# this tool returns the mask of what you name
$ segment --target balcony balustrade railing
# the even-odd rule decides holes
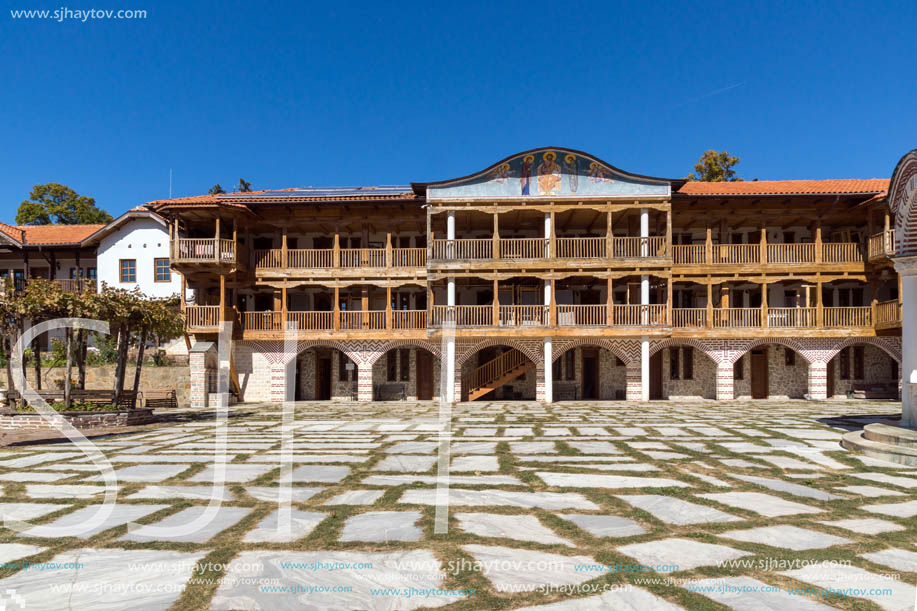
[[[762,308],[713,308],[713,324],[714,328],[738,328],[761,327],[762,321]]]
[[[677,265],[703,265],[706,261],[706,245],[673,245],[673,263]]]
[[[668,307],[664,304],[651,304],[647,305],[634,304],[630,305],[614,305],[612,309],[613,311],[613,322],[615,326],[651,326],[666,325],[667,321],[666,311]]]
[[[761,257],[761,249],[760,244],[720,244],[712,246],[712,264],[756,264],[760,263]]]
[[[854,263],[863,262],[863,255],[861,246],[857,243],[822,243],[822,262],[831,264],[842,263]]]
[[[426,329],[427,325],[427,310],[394,310],[393,315],[392,329],[407,330]]]
[[[607,325],[608,319],[608,308],[606,304],[596,305],[567,305],[557,304],[557,326],[603,326]]]
[[[190,329],[218,329],[220,324],[221,316],[221,309],[219,305],[213,306],[204,306],[198,305],[196,306],[186,306],[185,311],[185,315],[186,327]]]
[[[283,262],[283,249],[256,250],[253,254],[254,267],[259,270],[276,269],[322,269],[338,267],[345,268],[382,268],[389,267],[388,260],[391,259],[391,267],[426,267],[426,248],[392,248],[390,256],[388,249],[340,249],[336,259],[334,249],[288,249],[286,262]]]
[[[453,240],[437,239],[433,241],[433,258],[437,260],[464,260],[487,259],[493,258],[493,239],[457,239]]]
[[[767,264],[790,264],[815,263],[815,244],[811,243],[793,243],[791,244],[767,244]],[[760,249],[760,244],[756,246]]]
[[[499,305],[499,322],[500,326],[511,326],[515,327],[524,326],[543,326],[549,321],[549,307],[542,305]]]
[[[768,327],[773,328],[807,328],[816,326],[817,312],[817,308],[811,307],[787,307],[782,308],[769,308],[767,319]]]
[[[228,239],[204,238],[179,238],[174,245],[173,261],[184,262],[194,262],[235,263],[243,259],[237,256],[242,249],[234,240]]]
[[[542,238],[518,238],[516,239],[499,239],[499,246],[500,258],[505,259],[528,259],[545,258],[547,252],[549,247],[549,240]]]
[[[885,258],[895,255],[897,251],[896,235],[895,230],[889,230],[870,236],[868,243],[868,256],[870,260]]]
[[[555,238],[556,258],[606,258],[606,239],[603,237],[593,238]]]
[[[902,322],[902,311],[901,304],[898,300],[884,301],[876,304],[876,324],[890,324]]]
[[[870,327],[873,325],[872,318],[872,308],[869,305],[860,307],[824,307],[824,326],[833,328]]]
[[[672,313],[672,326],[680,328],[702,328],[707,326],[707,312],[706,308],[673,308]]]
[[[612,239],[613,255],[614,258],[658,258],[666,256],[666,241],[664,236],[650,236],[648,237],[616,237]]]
[[[502,259],[582,258],[607,258],[607,242],[605,237],[594,238],[555,238],[554,243],[555,253],[551,253],[550,248],[551,240],[547,238],[501,238],[497,240],[497,256]],[[494,239],[457,239],[453,240],[435,239],[433,245],[433,259],[438,260],[485,260],[494,258]],[[651,236],[647,237],[612,237],[612,258],[661,258],[666,256],[666,238],[662,236]]]

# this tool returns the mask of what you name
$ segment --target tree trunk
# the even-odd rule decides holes
[[[11,364],[12,348],[14,345],[14,336],[12,330],[9,335],[4,338],[4,348],[6,360],[7,390],[13,390],[13,380]]]
[[[119,328],[117,361],[114,384],[114,405],[119,406],[123,392],[123,387],[126,368],[130,330],[129,324],[126,323]]]
[[[87,353],[86,349],[87,339],[87,334],[85,329],[79,329],[77,336],[77,340],[76,353],[78,373],[78,388],[81,390],[85,390],[86,367],[86,357]]]
[[[72,349],[73,351],[73,330],[70,328],[66,328],[66,371],[64,383],[64,400],[68,409],[72,407],[72,384],[71,379],[73,360]]]
[[[145,345],[148,329],[146,325],[144,325],[141,330],[139,342],[137,361],[133,386],[133,390],[136,397],[138,394],[141,376],[142,366],[145,348]]]
[[[42,390],[41,370],[40,337],[35,337],[32,342],[33,361],[33,365],[36,379],[35,384],[35,389],[39,391]]]

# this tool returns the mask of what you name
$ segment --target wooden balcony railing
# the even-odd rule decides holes
[[[762,308],[714,308],[713,315],[713,326],[716,328],[736,328],[761,327],[762,319]]]
[[[255,311],[253,312],[242,312],[242,321],[243,329],[257,331],[283,331],[282,320],[282,313],[270,311]]]
[[[287,313],[287,318],[288,322],[295,322],[297,330],[329,330],[333,329],[333,320],[334,312],[330,311],[296,311]]]
[[[707,312],[706,308],[673,308],[672,313],[672,326],[680,328],[702,328],[707,326]]]
[[[81,278],[59,278],[51,281],[56,284],[65,292],[78,294],[95,292],[96,290],[97,284],[95,279]]]
[[[791,307],[789,308],[769,308],[767,317],[768,327],[773,328],[810,328],[816,326],[817,308],[809,307]]]
[[[221,316],[219,305],[213,306],[189,306],[185,307],[185,317],[186,327],[190,329],[218,329],[220,324]]]
[[[815,244],[811,243],[794,243],[790,244],[767,244],[767,264],[790,264],[815,263]],[[760,245],[755,246],[760,249]]]
[[[340,249],[339,255],[335,261],[334,249],[291,249],[287,251],[287,259],[284,263],[282,249],[254,250],[253,262],[256,269],[324,269],[337,267],[348,268],[380,268],[387,267],[389,258],[388,249]],[[393,248],[390,255],[392,267],[426,267],[426,248]]]
[[[612,242],[614,258],[657,258],[666,256],[666,241],[664,236],[651,236],[647,237],[615,237]]]
[[[897,250],[896,235],[895,230],[888,230],[875,235],[870,236],[868,243],[868,256],[870,260],[885,258],[896,255]]]
[[[760,263],[761,253],[761,249],[760,244],[720,244],[712,246],[713,264],[755,264]]]
[[[193,238],[179,238],[174,246],[173,260],[180,262],[194,262],[235,263],[239,261],[238,254],[239,249],[235,240],[208,238],[203,239]]]
[[[897,300],[883,302],[876,304],[876,324],[893,324],[902,322],[902,312],[901,303]]]
[[[253,251],[253,263],[256,269],[278,269],[283,267],[281,259],[281,255],[282,251],[279,249],[274,249],[264,250],[260,249]]]
[[[496,379],[505,373],[523,365],[527,359],[522,352],[516,349],[510,349],[494,359],[482,365],[463,378],[462,383],[462,387],[463,394],[467,393],[468,389],[480,388],[486,384]]]
[[[556,258],[606,258],[606,240],[604,237],[592,238],[555,238]]]
[[[557,326],[603,326],[607,325],[608,319],[608,308],[606,304],[596,305],[565,305],[557,304]]]
[[[426,267],[427,248],[394,248],[392,251],[392,267]]]
[[[433,316],[432,325],[436,327],[453,324],[462,327],[493,326],[493,305],[475,306],[458,306],[434,305],[432,311]]]
[[[299,269],[332,268],[334,265],[333,249],[292,249],[287,251],[287,255],[288,259],[284,267]]]
[[[673,245],[673,263],[681,265],[700,265],[705,264],[706,256],[706,245]]]
[[[872,310],[871,306],[865,306],[861,307],[824,307],[824,327],[841,327],[845,328],[858,327],[868,327],[872,326]]]
[[[427,310],[396,310],[392,312],[393,316],[392,328],[398,330],[422,330],[427,328]]]
[[[340,267],[347,268],[356,268],[367,267],[380,268],[386,266],[386,249],[373,249],[366,248],[362,249],[340,249]]]
[[[491,259],[493,256],[493,243],[492,239],[461,239],[449,240],[437,239],[433,241],[433,258],[437,260],[457,260],[480,259]]]
[[[381,330],[386,328],[385,320],[386,310],[370,310],[368,311],[348,311],[340,312],[340,329],[345,330],[357,330],[362,329]]]
[[[613,324],[616,326],[648,326],[665,325],[667,317],[666,314],[667,306],[664,304],[657,304],[641,305],[638,304],[634,305],[613,305]]]
[[[856,243],[822,243],[822,262],[835,264],[840,263],[863,263],[863,256],[860,244]]]
[[[499,308],[499,320],[500,326],[543,326],[548,322],[549,316],[549,307],[544,305],[509,305],[505,306],[501,305]]]
[[[503,259],[528,259],[545,258],[549,245],[549,240],[542,238],[519,238],[515,239],[499,239],[499,246],[500,257]]]

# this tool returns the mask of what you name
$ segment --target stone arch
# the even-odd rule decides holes
[[[697,349],[711,359],[715,364],[719,364],[723,359],[723,351],[712,347],[704,341],[690,338],[669,338],[663,340],[652,342],[650,348],[650,356],[664,349],[677,346],[690,346]]]
[[[373,351],[367,362],[370,365],[374,364],[387,352],[392,349],[405,346],[412,346],[424,349],[433,354],[436,358],[441,360],[442,356],[440,347],[434,342],[416,339],[402,339],[395,340],[385,343],[376,350]]]
[[[875,337],[850,337],[842,340],[832,347],[830,356],[824,361],[827,362],[834,358],[843,348],[859,344],[875,346],[897,361],[900,366],[902,358],[900,346],[896,349],[887,342]]]
[[[318,347],[331,347],[336,349],[343,353],[358,366],[366,364],[368,362],[365,358],[366,352],[362,350],[355,350],[351,347],[348,347],[345,342],[332,340],[302,340],[297,343],[297,348],[296,357],[311,348]],[[279,358],[283,359],[282,353]]]
[[[895,225],[900,234],[898,241],[900,245],[899,257],[917,254],[917,148],[902,156],[893,173],[888,192],[888,200],[891,211],[895,218]]]
[[[517,349],[525,355],[530,360],[537,365],[543,364],[542,341],[533,341],[504,339],[488,339],[478,342],[470,344],[463,344],[461,353],[456,349],[456,357],[455,361],[457,366],[464,364],[470,358],[482,349],[493,346],[506,346]]]
[[[772,337],[770,338],[762,338],[745,341],[741,346],[732,345],[721,362],[732,364],[753,349],[763,345],[779,344],[794,350],[807,364],[811,364],[814,360],[811,354],[801,342],[791,338]]]
[[[567,351],[578,347],[593,346],[606,349],[620,359],[626,364],[639,360],[639,356],[629,352],[618,342],[600,339],[581,338],[579,339],[556,341],[552,343],[552,363]]]

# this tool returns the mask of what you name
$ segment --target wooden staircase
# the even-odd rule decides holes
[[[535,364],[517,349],[511,349],[492,360],[482,365],[462,378],[462,394],[466,401],[473,401],[491,392],[535,367]]]

